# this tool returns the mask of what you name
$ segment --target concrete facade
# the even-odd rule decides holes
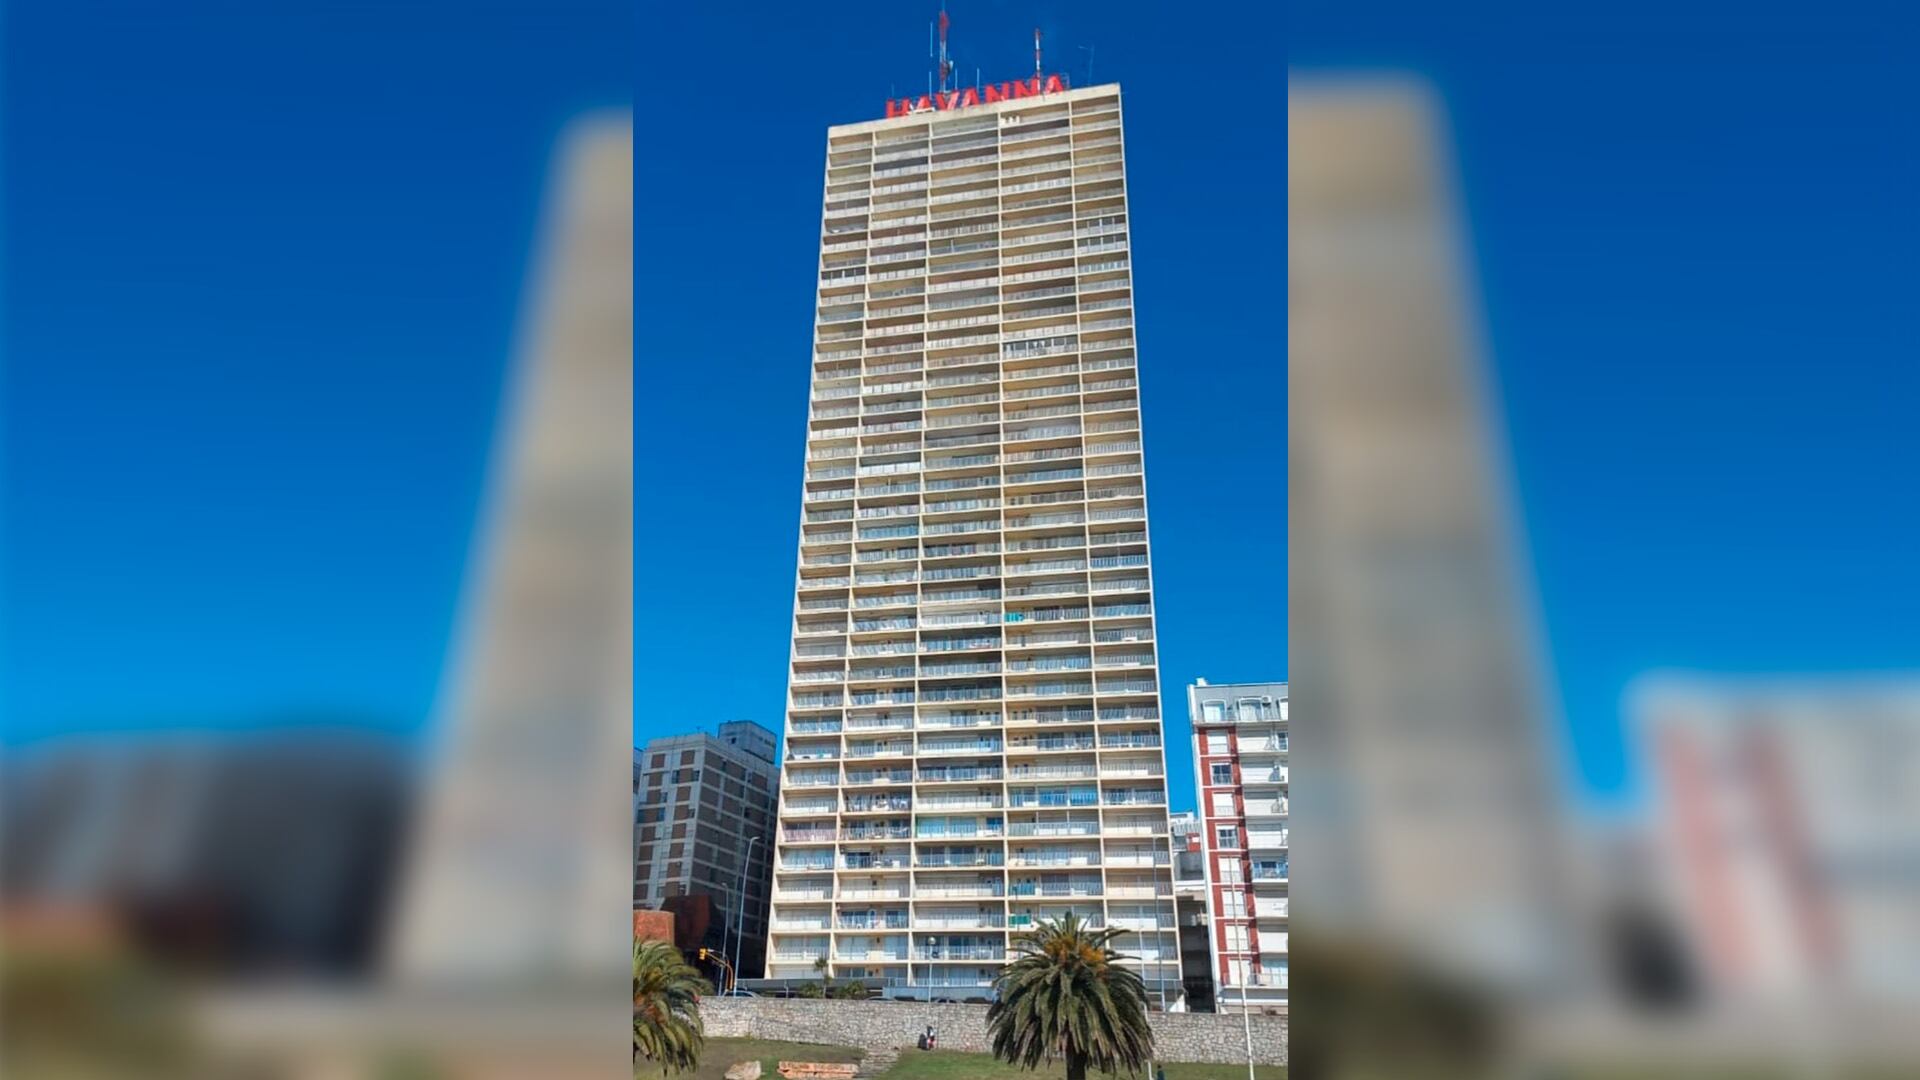
[[[823,959],[834,977],[877,981],[890,996],[966,996],[988,988],[1020,930],[1068,914],[1125,932],[1118,943],[1161,997],[1180,995],[1135,348],[1119,87],[1040,92],[1044,84],[1009,100],[836,127],[828,131],[814,346],[767,978],[810,978]]]
[[[775,803],[774,733],[747,720],[720,723],[716,734],[700,733],[656,739],[634,753],[635,814],[633,900],[635,908],[656,908],[673,898],[706,896],[713,903],[708,929],[697,943],[721,949],[752,972],[763,962],[771,865],[770,841]],[[741,944],[732,942],[742,902],[745,906]]]

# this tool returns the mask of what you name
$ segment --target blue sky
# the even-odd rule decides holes
[[[746,5],[647,5],[637,24],[622,4],[555,1],[535,6],[418,5],[347,15],[329,5],[145,17],[74,5],[14,5],[5,40],[5,656],[0,678],[10,739],[83,725],[254,721],[291,710],[345,712],[406,729],[422,722],[436,689],[548,150],[565,116],[636,95],[640,129],[637,198],[636,738],[743,717],[777,725],[783,696],[824,126],[878,115],[887,93],[924,87],[926,10],[873,1],[755,14]],[[1449,110],[1482,305],[1554,673],[1581,791],[1603,798],[1623,790],[1619,692],[1649,667],[1778,670],[1914,667],[1920,658],[1913,421],[1919,169],[1906,103],[1920,98],[1911,24],[1869,5],[1442,5],[1346,0],[1186,11],[1148,3],[956,3],[951,6],[959,71],[992,79],[1029,71],[1036,22],[1056,67],[1125,84],[1149,487],[1168,714],[1180,716],[1182,684],[1285,676],[1284,349],[1274,325],[1284,253],[1281,67],[1412,69],[1431,80]],[[1229,221],[1214,212],[1251,174],[1271,179],[1272,212]],[[1204,292],[1185,268],[1204,261],[1245,271]],[[1169,764],[1191,771],[1176,720]],[[684,468],[691,447],[722,469]]]
[[[580,109],[626,102],[632,82],[631,10],[623,4],[554,0],[540,5],[406,4],[349,9],[329,3],[183,5],[26,3],[10,5],[0,73],[5,89],[5,666],[0,675],[9,738],[25,739],[76,727],[256,724],[307,711],[417,728],[433,700],[550,146],[562,122]]]
[[[1545,630],[1579,790],[1602,801],[1632,793],[1620,736],[1620,693],[1637,674],[1657,668],[1807,672],[1920,668],[1920,561],[1914,558],[1920,503],[1910,478],[1920,459],[1914,424],[1920,332],[1914,252],[1920,245],[1920,146],[1912,136],[1911,102],[1920,99],[1920,69],[1912,64],[1915,18],[1891,4],[1678,4],[1631,0],[1598,6],[1486,3],[1464,8],[1371,0],[1293,4],[1287,28],[1289,61],[1303,69],[1393,68],[1425,76],[1448,107],[1481,298]]]

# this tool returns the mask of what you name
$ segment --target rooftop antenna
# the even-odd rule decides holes
[[[1093,75],[1094,69],[1095,51],[1096,45],[1082,45],[1077,48],[1088,52],[1087,76],[1085,85],[1090,86],[1094,85]]]
[[[948,91],[952,67],[948,52],[948,33],[950,22],[943,0],[942,8],[938,17],[939,40],[939,89],[943,95]]]
[[[1034,73],[1036,78],[1042,76],[1042,54],[1041,49],[1042,31],[1037,26],[1034,30],[1034,52],[1035,64]]]

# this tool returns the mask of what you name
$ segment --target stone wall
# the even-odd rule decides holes
[[[853,1046],[869,1049],[912,1048],[928,1023],[936,1027],[941,1048],[986,1053],[990,1047],[985,1020],[986,1006],[875,1000],[753,998],[703,998],[701,1009],[707,1035],[714,1037],[742,1037]],[[1157,1053],[1172,1061],[1234,1064],[1246,1061],[1246,1034],[1239,1014],[1150,1013]],[[1287,1018],[1256,1015],[1250,1019],[1255,1062],[1284,1066],[1287,1056]]]

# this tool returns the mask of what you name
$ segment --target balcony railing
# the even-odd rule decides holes
[[[1002,771],[998,766],[973,768],[927,767],[921,769],[919,776],[920,782],[967,782],[987,780],[998,780],[1002,778]]]
[[[1007,887],[1007,894],[1012,897],[1089,897],[1102,895],[1102,883],[1097,877],[1066,882],[1018,882]]]
[[[968,946],[950,945],[937,947],[923,947],[915,952],[914,959],[922,961],[1004,961],[1007,956],[1007,949],[1001,945],[982,945]]]

